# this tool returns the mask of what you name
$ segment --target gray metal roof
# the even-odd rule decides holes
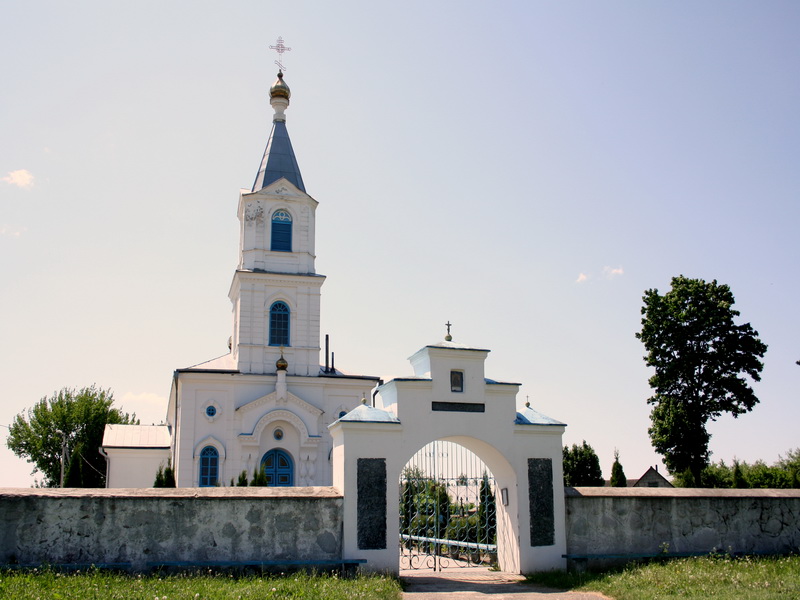
[[[295,157],[286,126],[285,121],[274,121],[273,126],[252,191],[256,192],[273,183],[281,178],[285,178],[304,193],[305,189],[297,161]]]
[[[140,425],[106,424],[102,443],[102,447],[149,448],[169,448],[171,441],[169,427],[165,425]]]
[[[527,406],[521,411],[516,413],[515,424],[526,425],[541,425],[566,426],[566,424],[545,415]]]

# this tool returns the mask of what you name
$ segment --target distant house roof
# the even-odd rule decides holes
[[[671,482],[662,475],[656,469],[651,466],[631,487],[667,487],[671,488],[674,487]]]
[[[105,426],[102,447],[117,448],[121,447],[132,448],[169,448],[171,441],[170,431],[168,425],[133,425],[109,424]]]

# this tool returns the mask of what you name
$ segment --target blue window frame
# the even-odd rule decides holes
[[[200,472],[199,485],[202,487],[216,486],[219,476],[219,452],[212,446],[205,446],[200,454]]]
[[[272,215],[271,230],[271,251],[292,252],[292,216],[285,210],[278,210]]]
[[[290,346],[290,308],[283,302],[279,301],[272,304],[270,311],[269,336],[269,346]]]
[[[291,456],[283,450],[279,449],[272,449],[265,454],[261,462],[261,467],[266,479],[267,485],[281,487],[293,486],[293,462]]]
[[[215,406],[211,405],[209,405],[206,409],[205,411],[206,415],[210,418],[212,418],[216,416],[217,410]]]

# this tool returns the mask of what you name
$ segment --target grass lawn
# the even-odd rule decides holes
[[[620,571],[576,574],[554,572],[534,575],[529,578],[531,582],[562,589],[577,591],[597,591],[617,600],[647,600],[683,598],[739,600],[800,599],[800,556],[780,557],[755,557],[734,558],[726,556],[711,556],[699,558],[675,559],[628,566]]]
[[[262,599],[301,600],[319,599],[332,600],[400,600],[401,594],[399,582],[390,577],[363,575],[353,578],[340,578],[334,575],[310,575],[301,573],[276,576],[239,576],[209,573],[140,576],[93,570],[87,572],[63,573],[46,570],[16,571],[0,571],[0,598],[20,600],[79,600],[100,599],[183,600],[217,599],[234,600]]]

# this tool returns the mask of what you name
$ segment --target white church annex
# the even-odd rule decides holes
[[[109,460],[107,487],[152,487],[158,467],[172,461],[178,487],[228,485],[244,471],[251,480],[256,469],[264,470],[269,485],[286,486],[332,485],[331,455],[332,441],[327,426],[360,404],[379,382],[378,377],[345,375],[334,367],[326,349],[325,365],[320,365],[320,291],[326,277],[315,272],[315,213],[318,202],[307,194],[286,128],[285,113],[291,93],[280,72],[270,91],[270,102],[275,112],[272,129],[253,188],[240,190],[238,209],[240,225],[239,263],[228,293],[234,310],[230,354],[174,372],[164,426],[107,425],[102,448]]]

